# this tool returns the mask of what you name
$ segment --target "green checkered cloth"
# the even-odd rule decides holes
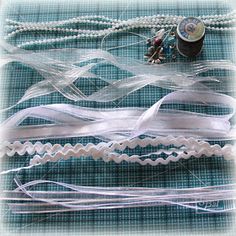
[[[182,235],[186,232],[189,236],[195,233],[199,235],[210,233],[217,233],[221,235],[228,233],[235,219],[234,214],[205,214],[177,206],[145,207],[141,208],[87,211],[50,214],[21,215],[12,213],[4,201],[1,213],[4,235],[10,232],[14,235],[34,235],[38,233],[55,232],[59,235],[72,233],[72,235],[93,233],[97,235],[104,232],[129,234],[154,234],[173,233],[177,235]],[[92,160],[88,158],[72,159],[55,163],[50,163],[27,170],[20,171],[17,175],[22,183],[38,179],[43,179],[80,185],[99,186],[121,186],[177,188],[224,184],[233,182],[233,166],[231,162],[219,157],[198,159],[194,158],[167,165],[151,166],[143,166],[125,163],[118,164]],[[141,16],[159,14],[167,14],[191,16],[214,14],[221,14],[231,11],[230,6],[220,1],[216,2],[164,1],[133,1],[129,3],[113,1],[109,3],[85,1],[45,1],[41,2],[33,1],[13,1],[6,1],[1,13],[1,19],[5,20],[7,18],[20,21],[31,21],[35,22],[55,20],[61,20],[84,15],[103,15],[117,19],[126,19]],[[103,108],[130,107],[149,107],[170,91],[155,87],[147,86],[118,101],[106,103],[86,102],[71,102],[56,92],[52,94],[27,101],[6,112],[7,117],[24,108],[45,104],[66,103],[89,107]],[[42,79],[37,72],[20,63],[11,63],[3,69],[1,98],[2,106],[6,107],[15,103],[29,87]],[[234,53],[234,34],[226,32],[207,32],[204,43],[204,50],[198,59],[233,59]],[[35,47],[30,49],[36,50],[40,49],[72,47],[83,48],[100,48],[102,39],[86,39]],[[109,35],[103,44],[104,49],[136,42],[141,39],[137,36],[127,33]],[[131,57],[142,60],[147,48],[144,42],[136,45],[111,51],[114,55]],[[2,161],[2,170],[10,169],[28,165],[30,157],[26,155],[22,156],[15,155],[14,157],[4,157]],[[96,143],[100,141],[92,137],[54,140],[44,140],[54,143]],[[115,79],[124,78],[125,72],[104,65],[100,70],[102,74]],[[43,37],[43,33],[36,32],[32,34],[23,33],[12,39],[11,43],[15,44]],[[93,85],[83,80],[78,80],[77,85],[83,91],[90,93],[103,86],[102,82],[95,81]],[[1,176],[4,189],[13,190],[16,186],[13,181],[15,173]],[[24,123],[33,124],[40,124],[42,120],[28,119]],[[150,30],[137,30],[134,32],[145,35],[151,35]],[[57,189],[57,187],[48,185],[43,190]],[[134,151],[141,155],[144,151],[139,148]],[[187,59],[177,56],[178,61]],[[212,112],[222,112],[215,108]],[[57,36],[55,33],[47,37]],[[150,147],[150,151],[154,150]]]

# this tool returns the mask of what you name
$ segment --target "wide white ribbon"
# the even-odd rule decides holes
[[[5,129],[4,140],[28,140],[65,137],[74,137],[93,136],[113,139],[113,135],[117,135],[122,134],[121,138],[128,137],[133,137],[145,134],[154,136],[171,134],[176,135],[199,137],[205,139],[234,139],[235,137],[233,125],[230,123],[230,119],[234,116],[236,104],[235,99],[227,95],[211,92],[181,91],[177,91],[166,95],[151,107],[149,109],[139,108],[103,109],[99,109],[83,108],[66,104],[55,104],[24,109],[15,114],[2,123],[1,127]],[[191,104],[193,107],[204,106],[223,108],[227,108],[229,112],[222,115],[206,114],[199,112],[194,112],[171,109],[160,109],[161,105],[168,104],[180,104]],[[50,124],[38,125],[21,126],[22,121],[29,117],[39,118],[50,121]]]

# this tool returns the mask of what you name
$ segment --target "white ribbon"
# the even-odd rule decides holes
[[[9,201],[19,200],[28,202],[14,203],[9,203],[11,210],[15,213],[27,214],[28,213],[44,213],[55,212],[78,211],[84,210],[111,209],[148,206],[175,205],[210,213],[225,212],[235,210],[235,207],[229,207],[221,209],[202,208],[199,203],[206,203],[214,201],[234,201],[235,185],[231,184],[215,186],[201,187],[180,189],[160,188],[127,187],[101,187],[79,186],[65,183],[46,180],[35,180],[22,185],[19,179],[14,179],[18,187],[13,191],[7,191],[7,196],[4,198]],[[27,189],[44,184],[56,185],[65,188],[65,191],[33,191]]]
[[[122,134],[122,138],[127,137],[134,137],[143,134],[158,136],[171,134],[177,136],[181,135],[186,136],[200,137],[204,139],[235,139],[234,129],[229,120],[234,116],[236,104],[235,99],[227,95],[209,92],[183,91],[176,91],[165,96],[147,110],[138,108],[106,109],[102,110],[87,108],[83,108],[65,104],[58,104],[35,107],[22,110],[12,116],[2,123],[1,127],[5,129],[4,140],[28,140],[65,137],[74,137],[93,136],[106,138],[108,137],[112,138],[112,135],[117,135]],[[201,113],[169,109],[160,109],[161,105],[168,104],[190,104],[193,106],[213,106],[221,108],[227,108],[231,111],[227,114],[221,115],[213,115]],[[42,125],[19,126],[24,119],[30,117],[37,117],[54,123]]]
[[[19,61],[37,70],[45,79],[34,85],[29,88],[18,102],[10,108],[22,102],[32,98],[48,94],[57,91],[70,100],[77,101],[83,100],[90,101],[107,102],[116,100],[144,87],[148,85],[157,86],[170,89],[178,90],[183,88],[193,90],[207,90],[207,87],[199,83],[203,81],[218,81],[213,77],[201,77],[196,75],[209,70],[219,69],[236,70],[236,66],[231,61],[210,61],[190,63],[172,63],[152,66],[143,64],[143,62],[133,59],[116,57],[105,51],[97,49],[64,49],[50,50],[39,52],[32,52],[14,47],[4,42],[0,42],[0,45],[10,53],[0,58],[0,67],[12,61]],[[121,69],[132,73],[134,76],[119,80],[109,79],[105,79],[90,72],[91,69],[103,63],[111,64]],[[105,81],[108,85],[96,92],[89,95],[86,95],[72,83],[79,78],[91,78],[93,77]],[[80,63],[90,63],[82,67]],[[94,60],[100,60],[100,62],[93,63]]]

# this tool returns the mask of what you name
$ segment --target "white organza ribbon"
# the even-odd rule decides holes
[[[0,45],[9,53],[0,57],[0,67],[5,65],[10,62],[17,61],[22,63],[38,71],[43,76],[44,80],[37,83],[28,88],[23,97],[15,104],[7,109],[29,99],[48,94],[57,91],[67,98],[74,101],[86,100],[86,101],[109,102],[123,97],[148,85],[177,90],[185,88],[185,90],[209,90],[207,87],[199,82],[208,81],[219,81],[214,77],[207,77],[195,76],[207,71],[217,69],[231,70],[235,71],[236,67],[232,62],[223,60],[217,61],[200,61],[192,63],[168,63],[161,65],[155,65],[153,66],[147,65],[140,61],[130,58],[125,58],[117,57],[105,51],[97,49],[61,49],[49,50],[37,52],[33,52],[17,48],[4,42],[0,42]],[[91,69],[104,63],[112,65],[120,69],[131,73],[134,75],[123,79],[117,80],[113,78],[106,79],[91,72]],[[85,95],[80,89],[73,84],[79,78],[87,78],[90,82],[89,78],[95,78],[105,81],[108,85],[97,91],[89,95]]]

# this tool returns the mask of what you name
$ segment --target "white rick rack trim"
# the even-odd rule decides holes
[[[188,159],[191,157],[199,158],[204,156],[208,157],[217,156],[221,156],[228,160],[233,160],[236,150],[236,145],[225,144],[222,148],[219,144],[212,145],[205,141],[201,141],[194,138],[191,138],[167,136],[168,137],[159,137],[153,138],[147,137],[142,139],[140,138],[135,138],[130,140],[116,141],[112,141],[107,143],[103,142],[96,145],[91,143],[84,145],[80,143],[75,145],[67,144],[63,146],[59,144],[52,145],[51,143],[42,144],[41,142],[37,142],[34,144],[30,142],[21,143],[17,141],[13,143],[8,142],[4,142],[1,148],[1,157],[5,154],[9,156],[15,155],[16,153],[20,155],[29,154],[31,155],[36,154],[30,161],[30,166],[2,172],[2,174],[14,171],[18,171],[21,169],[30,168],[34,166],[44,164],[48,162],[56,162],[62,159],[66,160],[72,157],[90,157],[96,160],[100,159],[106,162],[113,161],[116,163],[120,163],[123,161],[130,163],[137,163],[141,165],[150,165],[155,166],[161,164],[166,165],[171,162],[176,162],[182,159]],[[124,153],[126,149],[134,149],[138,147],[146,148],[144,147],[150,146],[158,148],[155,152],[149,153],[146,155],[133,155],[129,156],[128,154]],[[160,157],[161,154],[165,154],[167,158]],[[162,148],[157,147],[162,144]],[[164,146],[169,148],[164,150]],[[150,156],[155,156],[155,158],[150,158]],[[169,146],[173,146],[170,149]]]
[[[66,160],[71,157],[91,156],[94,160],[101,159],[106,162],[113,161],[119,163],[123,161],[145,165],[149,164],[153,166],[160,164],[167,164],[170,162],[175,162],[181,159],[187,159],[192,156],[199,157],[205,155],[209,157],[215,155],[220,156],[224,156],[225,159],[232,159],[234,154],[235,147],[231,145],[226,144],[223,148],[218,145],[211,145],[207,142],[203,141],[198,141],[197,139],[191,138],[187,139],[183,137],[176,137],[168,136],[166,137],[150,138],[148,137],[143,139],[137,138],[130,140],[126,140],[122,142],[116,142],[102,143],[95,145],[90,143],[85,146],[79,144],[74,146],[70,146],[66,145],[59,150],[53,153],[46,153],[41,156],[37,155],[30,161],[31,165],[39,164],[43,164],[49,161],[57,161],[62,158]],[[148,158],[142,159],[143,156],[135,155],[130,156],[126,154],[120,154],[115,151],[123,151],[128,148],[133,149],[139,146],[143,148],[149,146],[149,145],[155,147],[159,145],[168,146],[173,145],[176,147],[167,150],[161,149],[156,152],[147,154],[147,156],[151,155],[155,155],[158,157],[154,160]],[[165,159],[157,156],[163,153],[169,156]],[[178,154],[174,157],[173,153]]]

